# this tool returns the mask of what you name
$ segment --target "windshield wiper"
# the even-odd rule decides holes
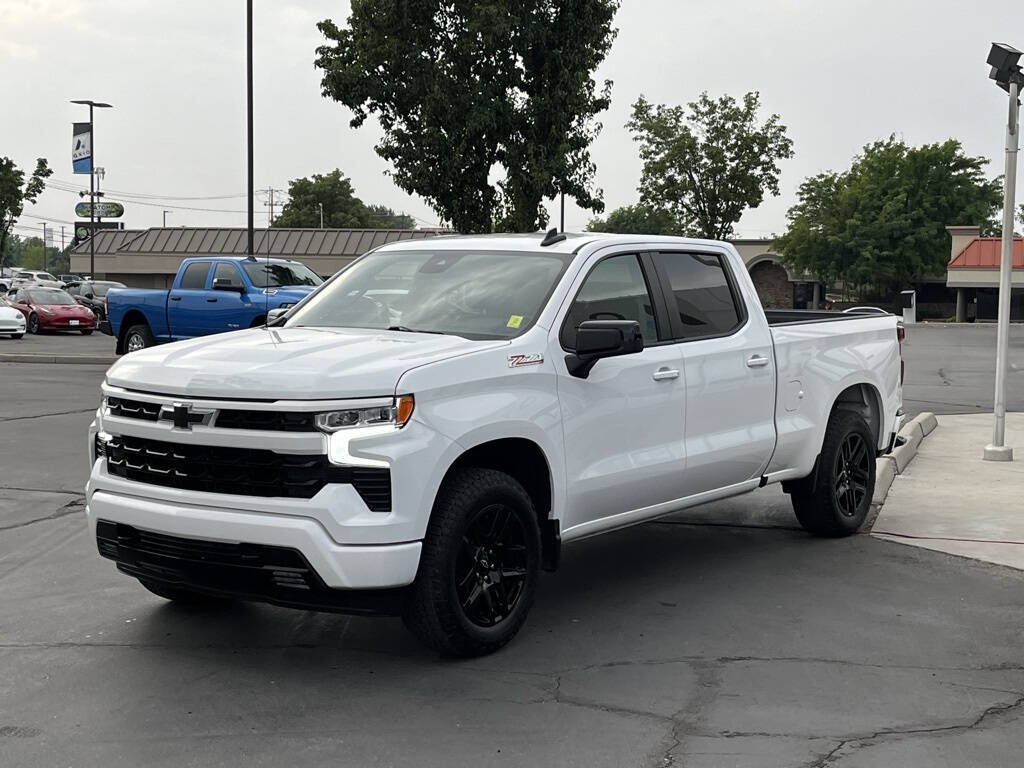
[[[391,331],[397,331],[413,333],[419,333],[443,335],[448,335],[444,332],[435,330],[415,329],[401,325],[389,326],[386,330]]]

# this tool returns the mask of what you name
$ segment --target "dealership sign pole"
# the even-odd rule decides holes
[[[90,203],[95,205],[94,144],[94,125],[93,114],[94,108],[111,108],[110,104],[88,100],[71,100],[75,104],[89,105],[89,123],[74,123],[72,156],[73,164],[73,173],[77,174],[88,173],[90,177]],[[95,279],[95,213],[91,209],[89,238],[90,244],[90,268],[89,279]]]
[[[1005,148],[1004,205],[1002,224],[1002,245],[999,286],[996,370],[994,397],[994,425],[992,442],[984,448],[983,459],[990,461],[1013,461],[1013,448],[1005,445],[1006,379],[1008,356],[1008,344],[1012,283],[1013,235],[1016,171],[1019,142],[1019,90],[1024,81],[1021,69],[1017,64],[1022,53],[1008,45],[993,43],[987,62],[993,67],[989,77],[1010,94]]]

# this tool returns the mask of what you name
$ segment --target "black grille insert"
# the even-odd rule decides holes
[[[159,420],[160,404],[115,397],[107,397],[107,404],[111,415],[126,418],[132,418],[150,421],[155,421]]]
[[[217,414],[214,427],[219,428],[232,429],[301,432],[311,432],[316,431],[314,413],[272,411],[221,409]]]
[[[353,485],[371,511],[387,512],[391,510],[391,483],[389,469],[336,467],[329,463],[324,455],[279,454],[269,450],[182,444],[115,435],[106,445],[107,468],[111,474],[133,481],[168,487],[207,492],[266,497],[311,498],[328,483],[345,483]]]

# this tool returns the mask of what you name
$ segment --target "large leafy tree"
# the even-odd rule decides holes
[[[34,203],[45,187],[45,181],[52,173],[45,158],[37,158],[35,170],[26,182],[25,172],[17,167],[13,161],[6,157],[0,157],[0,268],[4,267],[7,240],[14,223],[22,213],[26,203]]]
[[[272,223],[272,227],[285,228],[294,227],[311,228],[320,227],[320,205],[323,205],[323,223],[325,227],[340,228],[407,229],[415,227],[415,222],[411,217],[400,214],[383,205],[367,205],[355,195],[351,181],[336,169],[330,173],[292,180],[289,184],[287,201],[281,213]]]
[[[588,149],[599,127],[594,117],[609,107],[610,81],[598,88],[592,73],[607,55],[615,35],[612,23],[619,0],[480,0],[472,3],[435,0],[353,0],[350,18],[344,28],[327,19],[317,26],[330,42],[318,48],[316,65],[323,70],[322,92],[354,111],[352,126],[360,127],[372,113],[384,130],[375,151],[392,165],[392,176],[401,188],[426,199],[441,218],[463,232],[487,232],[499,227],[530,232],[547,223],[542,201],[563,192],[586,210],[602,211],[601,192],[594,187],[595,168]]]
[[[988,180],[984,174],[987,158],[966,156],[958,140],[912,147],[893,137],[865,146],[848,171],[823,173],[805,180],[799,188],[797,204],[788,211],[788,229],[775,243],[788,265],[826,281],[841,280],[860,289],[870,288],[882,293],[902,288],[924,276],[942,274],[949,257],[947,225],[975,222],[990,226],[1002,199],[999,180]]]
[[[713,100],[705,93],[686,107],[653,105],[642,96],[634,103],[628,127],[639,144],[643,168],[640,189],[643,203],[669,212],[687,234],[715,239],[728,239],[745,209],[759,207],[766,193],[778,196],[779,161],[793,156],[792,144],[777,113],[759,122],[760,97],[757,92],[746,93],[740,103],[728,95]]]
[[[678,222],[666,210],[641,203],[621,207],[611,211],[605,218],[593,218],[588,225],[588,231],[627,234],[676,235],[683,231]]]

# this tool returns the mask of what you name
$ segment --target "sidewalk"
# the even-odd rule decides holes
[[[1015,462],[988,462],[981,459],[984,446],[991,441],[993,414],[945,415],[938,417],[939,427],[921,442],[916,458],[894,481],[871,534],[884,539],[1017,568],[1024,569],[1024,413],[1007,413],[1006,444],[1015,448]]]

